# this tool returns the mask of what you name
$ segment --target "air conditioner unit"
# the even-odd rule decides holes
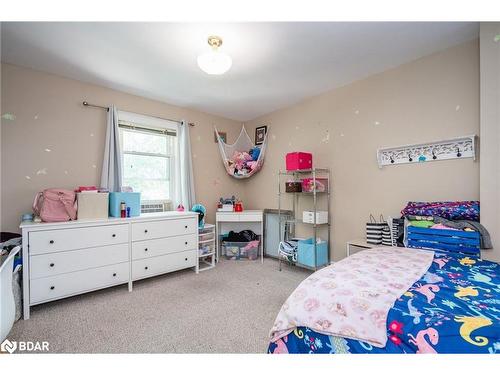
[[[169,199],[164,201],[157,201],[151,202],[153,201],[141,203],[141,213],[153,213],[169,211],[173,210],[172,203]]]

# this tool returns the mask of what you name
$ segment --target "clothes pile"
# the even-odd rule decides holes
[[[231,158],[227,161],[230,173],[236,176],[242,176],[246,175],[250,173],[257,168],[258,162],[259,157],[261,149],[259,147],[255,146],[247,152],[245,151],[243,152],[235,151]]]
[[[299,239],[292,239],[285,241],[281,241],[279,245],[279,255],[287,260],[292,263],[296,263],[297,262],[298,240]]]
[[[259,240],[259,236],[252,231],[250,230],[244,230],[240,232],[238,232],[230,231],[225,237],[224,235],[223,241],[232,242],[246,242],[257,241]]]

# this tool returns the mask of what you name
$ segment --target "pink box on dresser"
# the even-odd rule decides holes
[[[312,154],[303,152],[294,152],[286,154],[286,170],[288,171],[303,170],[307,170],[312,169]]]

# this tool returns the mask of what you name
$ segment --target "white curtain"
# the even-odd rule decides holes
[[[176,193],[175,206],[182,204],[186,210],[190,210],[195,203],[196,202],[194,182],[193,169],[189,131],[189,125],[186,121],[182,121],[178,127],[178,160],[176,160]]]
[[[120,192],[122,185],[122,164],[120,143],[118,123],[118,113],[116,107],[113,105],[108,108],[107,125],[104,154],[101,178],[101,187],[106,188],[113,192]]]

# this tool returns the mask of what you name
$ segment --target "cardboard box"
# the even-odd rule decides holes
[[[77,205],[78,203],[77,218],[78,220],[91,219],[103,219],[108,218],[109,197],[108,193],[83,193],[79,192],[81,193],[77,193]]]
[[[316,224],[324,224],[328,223],[328,212],[326,211],[317,211],[316,214]],[[314,224],[314,211],[303,211],[303,222],[306,223]]]

